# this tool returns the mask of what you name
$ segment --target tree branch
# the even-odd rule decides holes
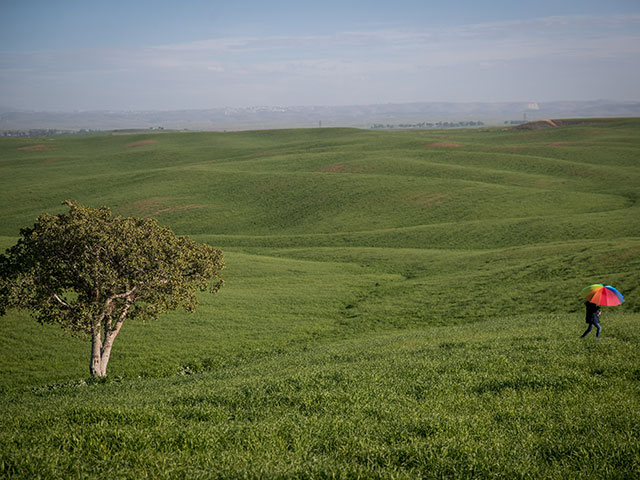
[[[132,295],[138,287],[138,285],[137,285],[135,286],[129,290],[123,293],[113,295],[107,298],[105,302],[105,311],[110,311],[111,309],[111,305],[114,300],[121,298],[126,298],[130,304],[132,301],[131,297]]]
[[[66,307],[70,309],[72,309],[72,307],[66,302],[60,298],[57,294],[53,293],[53,297],[61,304]]]
[[[133,301],[132,295],[138,287],[138,284],[127,291],[122,293],[110,296],[105,302],[104,311],[102,318],[107,318],[105,332],[118,331],[128,312]],[[115,326],[113,324],[111,315],[114,309],[113,304],[114,301],[120,298],[126,298],[126,303],[117,320]]]
[[[109,303],[118,298],[129,298],[138,287],[138,285],[135,286],[129,290],[123,293],[114,295],[110,297],[107,301]]]
[[[131,303],[127,302],[123,310],[120,315],[115,328],[119,330],[119,329],[121,325],[124,321],[126,317],[131,306]]]

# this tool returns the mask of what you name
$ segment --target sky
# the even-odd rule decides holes
[[[393,0],[258,1],[72,0],[0,0],[0,107],[44,111],[133,110],[169,110],[259,106],[340,105],[423,102],[541,102],[561,100],[597,100],[640,101],[640,0],[511,0],[467,1]]]

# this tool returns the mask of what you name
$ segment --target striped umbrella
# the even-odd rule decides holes
[[[615,288],[611,286],[602,284],[593,284],[583,289],[581,293],[584,298],[589,301],[598,305],[605,306],[614,306],[619,305],[625,301],[621,293]]]

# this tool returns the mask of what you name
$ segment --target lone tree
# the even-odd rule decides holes
[[[0,316],[9,306],[31,310],[39,322],[58,324],[75,332],[83,332],[91,336],[90,374],[94,377],[104,377],[114,341],[126,318],[152,319],[167,311],[181,306],[192,312],[198,304],[195,292],[208,290],[214,294],[223,284],[220,271],[224,268],[222,251],[205,244],[197,243],[187,237],[177,237],[170,229],[159,226],[156,219],[114,216],[108,207],[94,209],[68,200],[69,213],[59,215],[41,214],[33,227],[21,229],[21,239],[0,258]]]

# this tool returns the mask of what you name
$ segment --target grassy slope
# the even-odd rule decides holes
[[[203,134],[127,135],[47,140],[3,139],[0,143],[1,248],[13,244],[20,227],[31,224],[37,213],[62,211],[59,202],[69,197],[94,206],[108,204],[119,214],[153,215],[179,232],[224,248],[228,260],[227,285],[217,296],[203,296],[201,308],[190,316],[177,311],[149,325],[127,324],[116,343],[109,374],[119,382],[84,386],[89,344],[13,312],[0,321],[0,400],[5,411],[0,430],[0,471],[26,476],[96,476],[108,469],[125,476],[224,473],[228,475],[275,473],[286,476],[352,472],[369,476],[472,475],[535,476],[630,476],[640,468],[637,337],[640,231],[638,210],[640,121],[612,120],[537,131],[489,130],[433,132],[374,132],[330,129]],[[603,339],[575,340],[584,326],[578,292],[586,283],[611,282],[624,292],[628,303],[605,311]],[[56,352],[52,363],[47,348]]]

